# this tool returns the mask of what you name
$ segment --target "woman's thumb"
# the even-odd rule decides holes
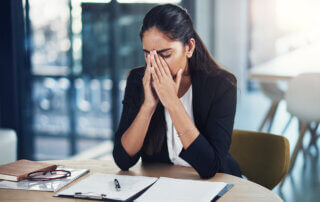
[[[179,87],[181,81],[182,75],[182,71],[183,73],[182,69],[178,69],[180,70],[177,72],[177,75],[175,79],[175,84],[176,82],[177,87]]]

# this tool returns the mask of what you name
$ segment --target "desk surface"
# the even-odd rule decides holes
[[[249,73],[249,77],[252,79],[267,81],[280,80],[289,80],[294,77],[302,73],[320,73],[320,59],[319,55],[320,51],[320,44],[317,43],[294,51],[282,56],[277,57],[267,62],[260,65],[254,67],[250,69]]]
[[[58,165],[62,165],[66,167],[75,168],[90,168],[90,173],[80,178],[69,185],[67,187],[85,178],[91,174],[96,172],[116,174],[161,177],[159,176],[200,180],[199,176],[193,168],[179,166],[165,165],[142,165],[139,163],[126,172],[120,171],[113,161],[109,160],[83,160],[79,161],[73,160],[62,160],[60,161],[50,161],[50,163],[54,163]],[[277,201],[281,201],[283,200],[271,191],[255,183],[228,174],[218,173],[208,181],[218,181],[236,185],[222,197],[218,202],[235,201],[244,201],[248,202],[253,201],[264,201],[268,202]],[[18,201],[22,200],[29,201],[46,201],[44,202],[53,201],[85,201],[80,199],[72,199],[57,197],[53,197],[54,193],[52,192],[27,191],[23,190],[16,190],[0,189],[0,201]]]

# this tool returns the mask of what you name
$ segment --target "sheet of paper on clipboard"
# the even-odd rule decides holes
[[[113,174],[95,173],[85,179],[62,191],[56,194],[55,196],[59,196],[81,198],[98,199],[127,200],[144,190],[154,183],[159,178],[153,177],[137,176],[117,175]],[[122,186],[120,191],[116,189],[114,181],[116,178]]]
[[[178,202],[209,201],[214,201],[215,197],[229,184],[222,182],[215,182],[195,180],[179,179],[163,177],[160,177],[156,183],[147,190],[147,191],[134,201],[141,202],[149,202],[147,201],[159,202],[163,201]]]

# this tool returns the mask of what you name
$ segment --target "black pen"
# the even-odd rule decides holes
[[[121,189],[119,181],[116,179],[114,179],[115,188],[117,191],[121,191],[119,190]]]

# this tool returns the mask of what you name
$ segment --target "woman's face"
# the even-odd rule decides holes
[[[143,48],[145,55],[145,61],[150,51],[156,50],[158,55],[164,58],[170,70],[172,76],[175,77],[180,68],[184,71],[184,75],[188,74],[187,70],[188,66],[187,59],[188,46],[186,46],[180,41],[176,41],[172,40],[159,30],[157,28],[153,27],[144,32],[142,40]]]

